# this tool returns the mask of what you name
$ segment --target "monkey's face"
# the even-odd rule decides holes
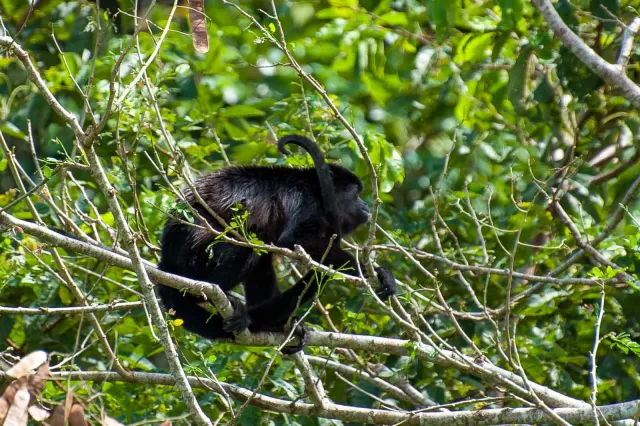
[[[345,235],[352,233],[357,227],[367,222],[370,214],[369,206],[359,197],[361,186],[352,184],[338,190],[337,196],[338,212],[340,213],[341,229],[342,233]]]

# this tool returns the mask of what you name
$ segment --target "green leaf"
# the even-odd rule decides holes
[[[339,7],[358,8],[359,4],[359,0],[329,0],[329,2],[332,6],[337,7]]]
[[[460,64],[479,62],[489,57],[491,53],[490,47],[491,47],[494,35],[493,33],[486,33],[474,37],[473,34],[469,34],[461,41],[460,46],[456,55],[455,61]]]
[[[492,50],[491,59],[493,61],[497,61],[500,57],[501,52],[507,41],[509,41],[511,36],[511,31],[506,31],[498,34],[494,43],[494,46]]]
[[[352,71],[355,67],[356,59],[357,57],[355,49],[347,49],[341,52],[337,55],[333,64],[333,69],[339,73],[343,72]]]
[[[241,128],[235,125],[228,121],[224,121],[223,126],[228,135],[233,139],[242,139],[246,134],[246,132]]]
[[[265,154],[269,146],[266,143],[250,142],[248,143],[240,144],[234,148],[233,153],[234,158],[240,163],[249,163]]]
[[[225,118],[251,117],[260,117],[265,115],[265,113],[257,108],[247,105],[235,105],[230,107],[226,108],[220,113],[220,117]]]
[[[590,275],[596,278],[602,278],[604,277],[604,273],[603,272],[600,268],[596,267],[593,267],[591,270]]]
[[[348,18],[353,16],[353,10],[348,8],[331,7],[331,8],[322,9],[315,14],[318,19],[329,19],[344,18]]]
[[[501,24],[504,28],[509,30],[514,29],[517,25],[518,21],[522,18],[524,9],[523,0],[499,0],[499,4],[502,11],[502,19]]]
[[[454,109],[456,118],[460,124],[468,120],[471,113],[475,104],[471,97],[474,96],[479,82],[475,80],[471,80],[466,83],[466,91],[462,95],[458,97],[458,101]],[[468,94],[470,96],[465,96]]]
[[[51,178],[53,170],[47,165],[45,164],[42,168],[43,173],[46,178]],[[0,171],[2,171],[2,169],[0,166]]]
[[[617,349],[621,351],[625,354],[627,354],[631,351],[636,356],[640,357],[640,344],[636,342],[631,339],[628,333],[623,332],[615,336],[615,333],[612,333],[606,336],[610,341],[610,347]]]
[[[431,9],[431,18],[433,22],[436,27],[450,27],[456,22],[457,16],[458,6],[456,0],[434,0]]]
[[[408,25],[408,20],[406,14],[396,11],[390,11],[380,16],[380,20],[386,24],[391,25],[395,25],[404,26]]]
[[[71,305],[74,301],[74,299],[73,295],[69,289],[65,286],[61,284],[58,291],[58,295],[63,304],[67,305]]]
[[[10,122],[5,122],[0,125],[0,129],[6,136],[10,136],[18,139],[25,140],[27,139],[27,135],[23,132],[14,124]]]
[[[374,77],[369,76],[367,73],[363,73],[360,77],[367,88],[370,94],[373,98],[378,104],[384,105],[391,95],[386,89],[383,83],[378,80]]]

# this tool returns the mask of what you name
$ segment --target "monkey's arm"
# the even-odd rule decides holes
[[[331,265],[348,275],[359,276],[359,269],[366,278],[367,274],[366,268],[349,253],[336,246],[337,247],[331,249],[322,264]],[[378,296],[384,301],[397,293],[397,284],[393,275],[388,269],[381,267],[374,268],[381,287],[377,291]]]
[[[212,314],[202,307],[198,305],[202,299],[190,294],[186,294],[174,288],[162,285],[160,285],[158,290],[164,305],[167,310],[173,310],[175,319],[181,319],[184,321],[183,325],[186,330],[212,340],[223,338],[233,338],[234,336],[230,331],[226,331],[224,327],[224,320],[220,315]]]

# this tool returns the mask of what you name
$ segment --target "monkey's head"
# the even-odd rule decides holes
[[[337,213],[339,218],[342,234],[345,235],[351,234],[357,227],[367,222],[369,218],[370,212],[369,207],[359,196],[362,191],[363,187],[361,180],[353,173],[344,167],[332,164],[330,166],[333,177],[336,194]]]

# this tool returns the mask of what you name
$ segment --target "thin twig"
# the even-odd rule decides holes
[[[601,284],[600,302],[596,319],[594,333],[594,340],[593,347],[590,353],[590,362],[591,364],[590,375],[592,390],[590,396],[590,400],[593,411],[594,421],[596,426],[600,425],[597,407],[598,381],[597,370],[597,352],[600,341],[600,330],[604,314],[605,294],[605,286]]]
[[[95,304],[77,307],[65,307],[61,308],[51,307],[28,308],[18,307],[12,307],[0,306],[0,315],[4,314],[9,315],[60,315],[105,312],[136,309],[142,307],[142,303],[138,301],[139,302],[129,302],[105,304]]]

